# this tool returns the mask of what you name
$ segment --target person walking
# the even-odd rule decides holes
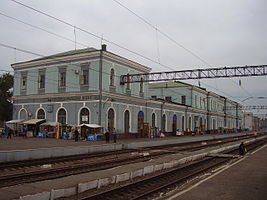
[[[13,130],[11,128],[7,128],[7,139],[11,139],[12,133],[13,135]]]
[[[107,143],[109,143],[110,139],[110,135],[109,130],[106,130],[105,135],[106,144]]]
[[[78,141],[79,133],[76,127],[74,132],[75,142],[77,142]]]
[[[247,150],[246,149],[243,142],[242,142],[239,147],[239,155],[245,155]]]
[[[115,128],[114,127],[112,133],[113,135],[114,143],[118,142],[117,141],[117,133]]]

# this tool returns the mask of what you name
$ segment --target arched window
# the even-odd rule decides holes
[[[138,127],[137,126],[138,129],[138,136],[140,137],[144,137],[144,130],[143,132],[144,126],[144,115],[143,111],[139,111],[138,114],[138,121],[137,119],[138,125],[137,123]]]
[[[185,118],[186,117],[182,116],[182,130],[185,131]]]
[[[82,108],[82,110],[80,112],[80,124],[89,124],[89,110],[86,108]]]
[[[216,121],[217,120],[213,119],[213,130],[217,129],[216,128]]]
[[[110,86],[115,86],[115,72],[113,68],[110,70]]]
[[[127,109],[124,114],[124,130],[125,134],[129,133],[130,129],[130,113]]]
[[[189,117],[188,127],[191,131],[192,127],[192,119],[193,118]]]
[[[173,132],[175,135],[175,133],[177,129],[177,115],[173,115],[173,123],[172,124]]]
[[[114,122],[115,114],[113,109],[111,107],[108,112],[108,130],[111,131],[113,130],[115,126]]]
[[[152,115],[152,127],[156,127],[156,117],[154,112]]]
[[[58,112],[58,120],[57,121],[62,124],[66,124],[66,113],[65,109],[61,108]]]
[[[43,109],[39,109],[37,113],[37,119],[45,119],[45,111]]]
[[[19,117],[19,119],[23,119],[26,120],[27,118],[27,113],[25,109],[21,109],[23,110],[20,110]]]
[[[166,116],[167,115],[163,114],[162,119],[162,130],[165,131],[166,131]]]

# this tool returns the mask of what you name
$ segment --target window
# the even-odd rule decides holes
[[[185,126],[185,118],[186,117],[182,116],[182,129],[184,132],[185,128],[184,129]]]
[[[181,102],[184,106],[186,103],[186,96],[182,96],[181,98]]]
[[[83,108],[80,112],[80,124],[89,124],[89,110],[87,108]]]
[[[197,107],[197,95],[195,95],[195,107]]]
[[[58,122],[62,124],[66,124],[66,113],[65,109],[61,108],[58,112]]]
[[[110,70],[110,86],[115,86],[115,72],[113,68]]]
[[[88,85],[88,77],[89,71],[87,70],[82,70],[82,75],[80,77],[80,84],[83,85]]]
[[[22,80],[21,84],[21,88],[22,90],[26,90],[27,84],[27,76],[23,76],[21,80]]]
[[[37,113],[37,119],[45,119],[45,111],[43,109],[39,109]]]
[[[156,117],[154,112],[152,115],[152,126],[153,128],[156,127]]]
[[[39,89],[44,89],[45,87],[45,74],[39,74]]]
[[[165,131],[166,131],[166,116],[167,115],[163,114],[162,119],[162,130]]]
[[[65,87],[66,85],[66,72],[60,72],[59,75],[59,87]]]

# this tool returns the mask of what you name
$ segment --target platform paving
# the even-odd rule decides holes
[[[192,186],[191,189],[187,190],[185,193],[181,192],[174,195],[167,200],[205,200],[209,199],[218,200],[237,200],[241,199],[246,200],[266,200],[267,198],[267,145],[266,145],[256,152],[252,154],[248,154],[240,161],[226,169],[219,172],[214,176],[206,180],[196,187]]]
[[[0,152],[13,151],[17,151],[37,149],[43,148],[72,147],[84,146],[101,145],[106,144],[106,142],[102,140],[103,141],[87,141],[79,140],[77,143],[73,140],[69,140],[50,138],[28,138],[26,139],[22,137],[12,137],[12,139],[8,139],[5,137],[0,137]],[[119,139],[117,140],[117,144],[129,144],[134,143],[151,142],[166,141],[167,143],[174,140],[178,141],[182,143],[199,140],[198,138],[201,138],[201,140],[217,138],[230,137],[237,135],[245,135],[251,133],[236,133],[232,134],[221,134],[192,136],[183,136],[160,138],[141,138]],[[110,140],[109,144],[113,144],[113,140]]]
[[[49,200],[54,199],[65,196],[76,195],[90,189],[98,188],[107,185],[116,183],[127,180],[133,178],[137,176],[142,176],[146,174],[152,173],[159,170],[171,168],[190,161],[198,159],[207,155],[210,153],[217,153],[226,149],[239,146],[240,141],[222,145],[218,151],[216,147],[211,147],[207,149],[194,152],[184,152],[165,156],[157,159],[153,159],[147,162],[141,162],[109,169],[65,177],[53,180],[39,182],[35,183],[23,184],[10,187],[0,188],[0,200],[4,199],[39,200]],[[255,139],[246,139],[247,142],[254,140]]]
[[[56,157],[68,156],[72,156],[80,154],[90,154],[98,152],[104,152],[125,149],[136,149],[146,147],[166,145],[173,144],[179,144],[189,142],[194,142],[206,140],[220,139],[230,137],[244,135],[249,133],[236,133],[234,134],[218,134],[214,135],[194,136],[171,137],[161,138],[144,138],[126,139],[120,140],[116,143],[111,142],[107,144],[103,141],[80,141],[76,142],[72,140],[68,140],[47,138],[27,138],[15,137],[11,139],[3,138],[0,139],[0,163],[27,160],[38,159],[42,159]]]

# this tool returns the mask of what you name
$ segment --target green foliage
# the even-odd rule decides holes
[[[12,92],[13,86],[13,75],[7,73],[0,76],[0,121],[6,121],[12,119],[12,98],[13,90]]]

